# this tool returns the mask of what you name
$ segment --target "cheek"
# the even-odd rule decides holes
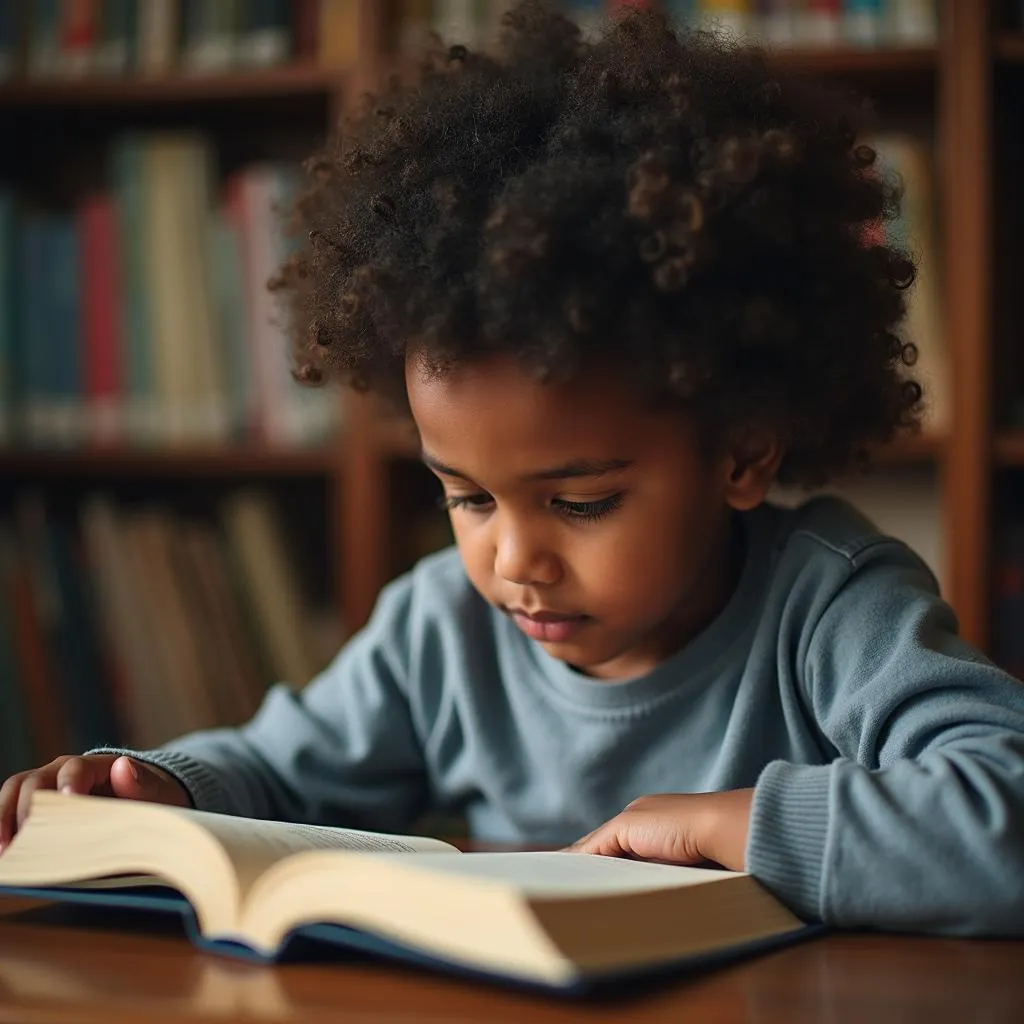
[[[645,608],[659,609],[678,600],[681,593],[690,589],[701,557],[700,542],[690,542],[699,532],[676,505],[634,508],[615,525],[611,525],[580,548],[574,567],[575,574],[593,595],[601,594],[607,606],[640,611]]]
[[[450,517],[453,533],[465,570],[471,581],[479,590],[486,591],[492,573],[493,559],[486,536],[486,531],[479,528],[474,529],[472,522],[467,522],[467,515],[456,513]]]

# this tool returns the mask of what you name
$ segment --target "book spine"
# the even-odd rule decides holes
[[[119,420],[121,389],[120,373],[121,355],[121,333],[118,314],[118,289],[119,271],[116,241],[116,216],[113,199],[108,195],[99,193],[85,199],[80,209],[79,220],[83,252],[82,285],[84,351],[84,388],[88,411],[88,435],[95,444],[107,444],[120,440],[123,434]]]
[[[935,0],[887,0],[885,15],[887,41],[896,46],[931,46],[936,43],[938,31],[938,23]]]
[[[707,30],[741,39],[749,36],[752,28],[751,13],[751,6],[748,0],[698,0],[698,21],[701,27]]]
[[[138,71],[144,75],[161,75],[169,73],[174,67],[178,54],[181,12],[178,0],[138,0],[139,5],[137,18],[136,63]]]
[[[50,230],[50,292],[47,305],[52,361],[50,368],[52,403],[48,441],[63,446],[73,446],[81,443],[85,437],[85,401],[82,362],[83,350],[80,281],[81,276],[80,243],[78,228],[72,215],[60,215],[52,219]]]
[[[46,252],[47,224],[40,214],[32,212],[22,218],[18,235],[18,260],[19,274],[18,289],[22,302],[18,336],[21,354],[20,393],[18,434],[25,443],[36,446],[42,442],[46,427],[46,410],[49,372],[48,333],[45,320],[47,271]]]
[[[20,10],[19,5],[12,2],[0,3],[0,83],[15,76],[19,69],[21,33]]]
[[[842,0],[804,0],[795,22],[794,29],[795,41],[801,45],[820,48],[837,45],[841,41],[842,9]]]
[[[233,5],[227,0],[183,0],[181,11],[181,66],[184,71],[204,73],[222,71],[230,67],[233,60],[234,39],[229,17]]]
[[[59,19],[59,40],[58,67],[61,74],[76,77],[88,74],[92,70],[99,30],[100,8],[99,0],[61,0]]]
[[[102,0],[100,16],[99,36],[92,68],[96,73],[104,75],[119,75],[127,73],[132,68],[136,30],[136,19],[137,5],[135,0]]]
[[[44,78],[57,74],[59,66],[59,31],[60,11],[59,0],[34,0],[29,9],[26,70],[30,78]]]
[[[882,44],[884,32],[883,11],[883,0],[844,0],[842,16],[842,37],[844,42],[854,46],[873,48]]]
[[[242,36],[242,64],[258,67],[267,67],[283,64],[292,56],[292,13],[284,0],[254,0],[247,5],[247,19]]]
[[[159,421],[153,357],[153,329],[147,265],[149,246],[145,239],[143,163],[146,143],[142,136],[130,135],[121,138],[115,145],[112,158],[117,230],[117,245],[122,256],[120,290],[120,318],[122,341],[120,373],[122,410],[120,414],[127,439],[140,444],[150,443],[155,437]]]

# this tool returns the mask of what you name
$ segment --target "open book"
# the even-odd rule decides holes
[[[192,936],[200,946],[276,960],[297,935],[435,965],[544,985],[573,989],[595,979],[641,973],[708,956],[732,955],[799,936],[807,927],[747,874],[555,852],[463,853],[438,840],[246,819],[146,803],[43,792],[33,793],[30,816],[0,860],[0,889],[82,902],[186,910]]]

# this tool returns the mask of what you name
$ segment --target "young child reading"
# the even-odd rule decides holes
[[[242,815],[401,832],[428,808],[462,813],[478,838],[574,845],[587,852],[746,869],[801,915],[838,925],[981,934],[1024,933],[1024,689],[958,638],[956,620],[919,557],[835,499],[784,510],[765,501],[773,481],[819,483],[915,421],[921,401],[910,347],[898,334],[913,263],[870,229],[893,213],[896,196],[874,171],[858,108],[753,52],[701,35],[676,35],[657,12],[635,11],[592,43],[549,7],[527,2],[508,15],[501,49],[493,58],[453,46],[410,84],[391,83],[309,166],[311,184],[297,206],[309,238],[277,282],[293,323],[298,377],[309,384],[331,379],[397,398],[416,420],[425,462],[441,481],[458,548],[430,557],[386,588],[369,623],[301,693],[280,684],[248,725],[188,736],[152,752],[105,750],[64,758],[6,781],[0,797],[0,843],[8,844],[40,787],[182,804]]]

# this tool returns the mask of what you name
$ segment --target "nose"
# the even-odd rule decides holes
[[[544,540],[542,532],[510,517],[499,514],[495,547],[494,568],[495,574],[510,582],[522,585],[551,585],[560,579],[562,571],[559,557]]]

